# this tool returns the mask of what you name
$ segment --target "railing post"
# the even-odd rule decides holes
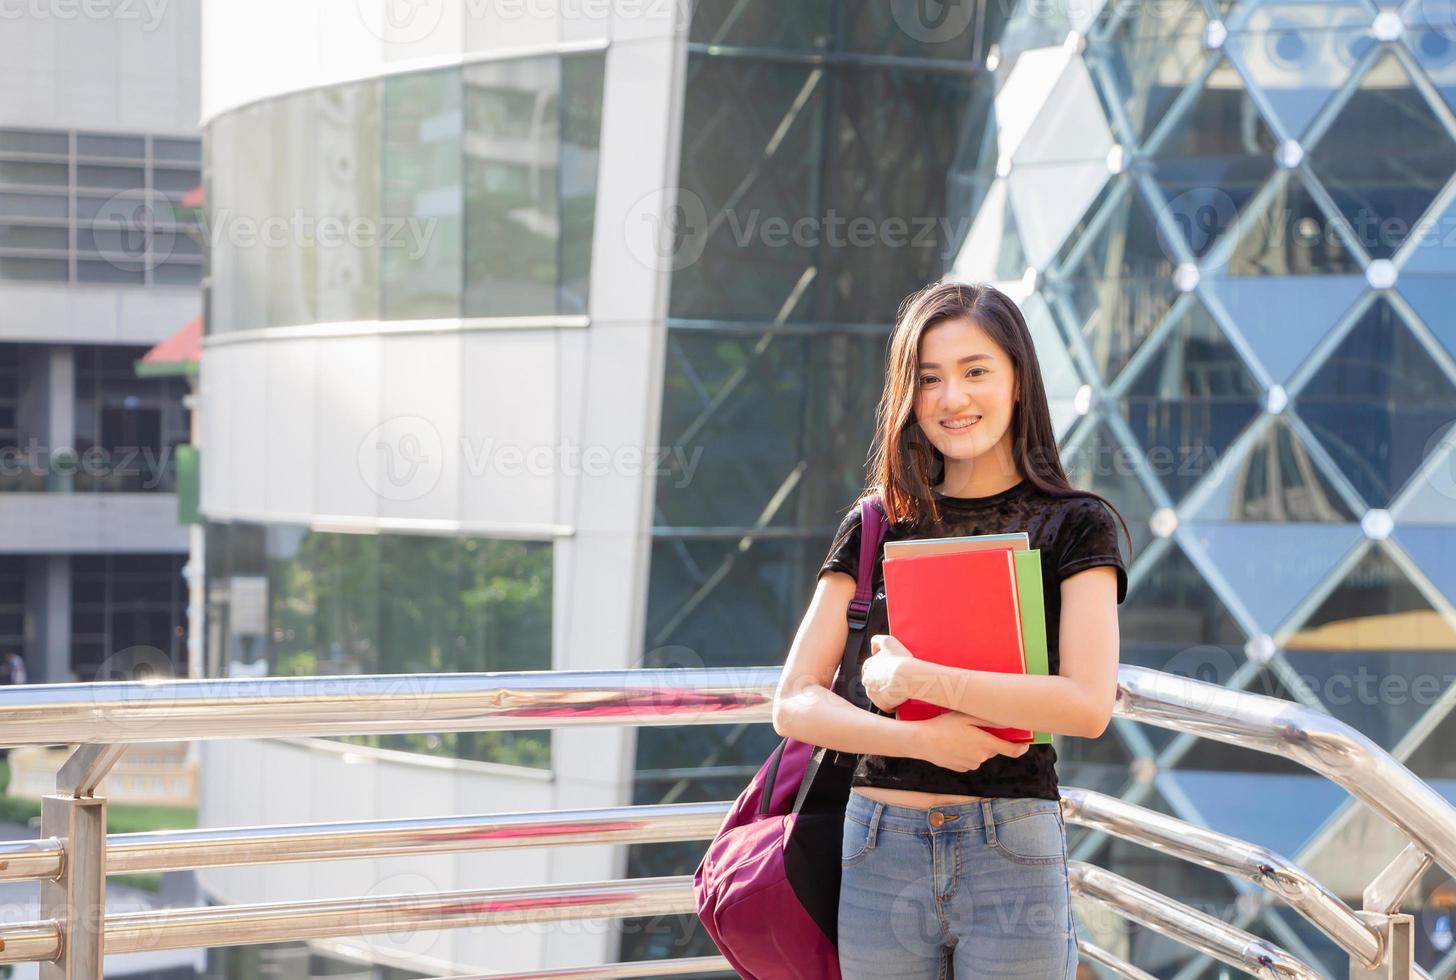
[[[1414,958],[1414,917],[1407,913],[1382,914],[1365,911],[1355,913],[1382,932],[1384,954],[1380,965],[1368,969],[1352,957],[1349,980],[1413,980],[1416,976]]]
[[[124,745],[80,745],[57,774],[57,794],[42,797],[41,837],[55,837],[61,841],[63,851],[60,876],[41,882],[41,917],[56,920],[60,933],[59,956],[54,961],[42,961],[39,972],[40,980],[101,980],[104,951],[106,855],[106,798],[93,795],[100,781],[122,753]]]
[[[60,956],[55,960],[40,963],[40,980],[101,980],[104,931],[106,804],[105,798],[48,795],[42,798],[41,831],[43,836],[54,836],[60,840],[64,849],[60,877],[41,882],[41,917],[55,919],[60,928]]]

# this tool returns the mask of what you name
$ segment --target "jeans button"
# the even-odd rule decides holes
[[[934,828],[939,828],[945,823],[945,815],[941,812],[937,810],[930,813],[929,818],[930,825]]]

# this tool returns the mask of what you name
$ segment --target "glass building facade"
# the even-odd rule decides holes
[[[585,314],[591,252],[604,55],[592,51],[523,57],[396,74],[270,98],[222,114],[206,127],[204,171],[211,223],[206,322],[208,335],[364,321],[441,321]],[[209,675],[306,675],[551,669],[553,541],[384,530],[359,533],[318,529],[303,515],[297,524],[213,519],[206,523]],[[427,734],[346,739],[363,745],[549,769],[550,734],[537,732]],[[452,363],[408,353],[411,385],[446,367],[482,379],[480,362]],[[363,482],[408,514],[412,498],[378,489],[411,461],[390,455],[378,461],[382,484],[367,474]],[[334,432],[352,408],[323,404],[306,424],[321,433]],[[369,412],[387,420],[388,384],[365,388]],[[476,403],[467,384],[455,411],[469,419]],[[327,460],[290,460],[323,471]]]
[[[1122,661],[1300,702],[1350,723],[1454,800],[1456,553],[1456,260],[1456,40],[1450,4],[1413,2],[1398,10],[1355,1],[1181,0],[1159,5],[1016,6],[1003,25],[989,6],[948,41],[905,49],[934,26],[846,5],[696,4],[681,147],[683,239],[673,280],[661,438],[709,445],[694,485],[659,484],[644,655],[651,664],[730,666],[770,662],[789,646],[834,521],[860,488],[889,325],[901,297],[942,274],[1016,289],[1037,343],[1065,462],[1076,483],[1112,498],[1134,529],[1131,589],[1121,612]],[[1271,847],[1307,866],[1350,902],[1397,850],[1339,788],[1280,758],[1120,720],[1098,741],[1057,738],[1062,784],[1098,790]],[[1348,970],[1344,955],[1303,920],[1250,885],[1074,826],[1072,852],[1267,938],[1335,976]],[[635,802],[731,799],[775,741],[766,725],[641,732]],[[1101,915],[1080,918],[1081,934],[1160,977],[1227,977],[1227,968],[1151,932]],[[1456,972],[1448,876],[1435,871],[1416,889],[1417,959],[1436,977]],[[834,208],[879,230],[864,244],[770,240],[763,221],[820,229]],[[624,936],[623,958],[710,951],[687,916],[677,929]],[[669,844],[633,848],[634,874],[690,873],[701,848]],[[921,251],[883,234],[889,217],[911,223],[929,213],[949,232]]]
[[[304,526],[210,521],[206,524],[208,676],[317,676],[543,670],[551,668],[552,544],[547,542],[382,533],[374,534],[323,532]],[[348,737],[346,741],[378,747],[548,769],[549,731],[437,733]]]
[[[227,113],[210,124],[206,132],[209,199],[226,203],[214,209],[207,328],[212,335],[256,328],[354,321],[582,314],[586,304],[600,125],[603,55],[599,52],[528,57],[399,74],[271,98]]]

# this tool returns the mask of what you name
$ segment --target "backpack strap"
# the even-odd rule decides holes
[[[856,592],[847,609],[849,631],[839,667],[831,687],[833,691],[853,703],[853,688],[868,640],[866,628],[873,591],[874,572],[879,552],[888,527],[888,520],[880,505],[880,496],[876,494],[861,501],[861,526],[860,551],[856,579]],[[803,777],[793,808],[795,814],[801,810],[821,766],[826,762],[833,767],[850,768],[857,762],[857,754],[828,749],[822,746],[816,748]]]

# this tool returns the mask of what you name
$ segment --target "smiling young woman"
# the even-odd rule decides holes
[[[866,628],[873,634],[853,703],[828,690],[849,632],[845,612],[854,593],[859,551],[860,500],[843,517],[785,664],[773,707],[778,733],[858,756],[844,822],[838,952],[844,980],[942,977],[953,962],[958,977],[1072,978],[1077,971],[1076,932],[1070,909],[1065,840],[1053,746],[1012,744],[986,732],[981,725],[1017,727],[1085,738],[1099,737],[1109,723],[1116,687],[1119,641],[1116,606],[1126,597],[1126,573],[1112,516],[1127,527],[1104,497],[1072,487],[1061,465],[1035,349],[1021,312],[1005,294],[987,285],[936,283],[903,302],[891,337],[866,496],[878,494],[889,524],[886,540],[1025,531],[1041,558],[1046,610],[1049,673],[1044,677],[954,669],[919,660],[888,632],[880,551],[872,578],[875,591]],[[924,722],[895,720],[894,707],[912,695],[950,709]]]

